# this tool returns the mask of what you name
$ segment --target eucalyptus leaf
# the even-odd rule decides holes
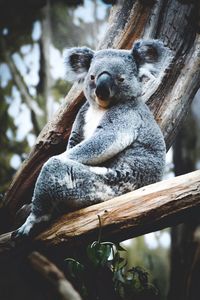
[[[68,273],[72,278],[73,283],[81,295],[84,300],[89,299],[96,300],[105,299],[105,292],[102,291],[102,287],[111,288],[114,298],[110,299],[125,300],[153,300],[158,299],[158,290],[150,283],[148,273],[143,268],[136,266],[126,270],[127,260],[120,255],[120,251],[127,251],[118,244],[115,244],[111,242],[102,242],[96,241],[87,246],[87,254],[89,261],[88,265],[84,265],[74,259],[66,259],[65,261]]]
[[[112,245],[108,244],[100,243],[97,242],[90,245],[87,247],[87,254],[92,263],[96,266],[103,266],[108,262],[108,258],[110,257],[112,249]]]

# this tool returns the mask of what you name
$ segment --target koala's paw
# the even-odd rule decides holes
[[[19,243],[17,242],[21,242],[29,239],[30,237],[30,233],[27,229],[24,223],[20,228],[14,231],[13,232],[11,236],[11,239],[16,242]]]
[[[45,225],[46,225],[49,220],[49,216],[47,215],[46,215],[39,217],[36,216],[32,213],[31,213],[24,224],[18,229],[12,233],[11,237],[14,241],[18,242],[22,241],[27,240],[33,237],[39,233],[44,226]]]
[[[27,218],[27,219],[25,223],[19,228],[12,233],[11,237],[15,242],[19,242],[27,240],[31,238],[32,237],[32,233],[35,226],[34,220],[33,219],[31,215]]]

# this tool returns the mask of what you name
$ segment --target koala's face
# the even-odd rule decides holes
[[[132,56],[129,51],[123,50],[102,50],[95,53],[91,61],[90,67],[86,76],[84,83],[84,92],[88,100],[94,102],[100,106],[105,108],[115,104],[120,101],[125,101],[131,98],[137,97],[140,93],[140,84],[138,76],[138,69],[136,64]]]
[[[152,70],[155,70],[151,67],[157,64],[164,50],[164,46],[160,41],[154,40],[147,41],[139,41],[135,43],[130,51],[126,50],[118,50],[110,49],[97,51],[95,52],[90,49],[85,47],[79,48],[73,48],[66,51],[66,61],[68,69],[68,76],[72,81],[75,79],[80,79],[84,80],[84,92],[87,99],[91,102],[96,104],[101,107],[106,108],[111,106],[118,102],[124,102],[130,99],[134,99],[141,94],[141,78],[140,69],[149,64]]]

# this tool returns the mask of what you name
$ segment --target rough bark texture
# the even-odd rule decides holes
[[[60,256],[63,249],[65,254],[66,249],[78,247],[88,243],[92,240],[96,240],[98,236],[99,226],[98,215],[101,219],[103,239],[119,241],[167,227],[183,221],[193,214],[199,213],[200,207],[200,171],[196,171],[191,173],[144,187],[137,190],[111,200],[76,211],[65,215],[60,218],[34,240],[32,245],[28,244],[27,246],[32,248],[36,247],[42,250],[56,254],[57,249]],[[10,233],[0,236],[0,259],[3,259],[11,254],[16,253],[15,245],[10,238]],[[21,245],[22,247],[27,245]]]
[[[98,215],[100,216],[101,220],[103,236],[120,241],[133,236],[137,236],[146,233],[170,226],[175,222],[180,222],[187,214],[191,210],[196,211],[200,206],[200,171],[196,171],[183,176],[178,177],[154,184],[150,185],[103,203],[73,213],[69,215],[64,216],[60,219],[51,227],[37,238],[38,242],[44,243],[48,246],[64,242],[71,244],[74,239],[77,241],[79,237],[84,239],[93,232],[97,236],[97,230],[99,230]],[[65,236],[65,232],[69,233]]]
[[[174,139],[187,110],[191,100],[199,87],[200,77],[200,38],[196,33],[195,21],[196,22],[197,3],[192,1],[186,4],[182,4],[178,0],[158,1],[129,1],[120,1],[113,7],[110,19],[108,30],[103,41],[100,43],[99,48],[105,48],[109,47],[120,48],[129,48],[134,40],[143,37],[161,38],[174,52],[174,59],[170,69],[159,84],[152,84],[151,90],[146,90],[143,96],[144,101],[147,101],[161,127],[166,140],[167,148],[169,148]],[[1,223],[2,231],[12,227],[14,222],[14,217],[18,209],[25,203],[31,202],[30,201],[34,184],[43,163],[51,156],[62,152],[65,148],[72,124],[78,110],[83,103],[84,99],[81,88],[75,83],[65,101],[53,119],[45,127],[39,136],[35,146],[32,150],[28,158],[17,173],[10,187],[4,200],[4,204],[1,210]]]

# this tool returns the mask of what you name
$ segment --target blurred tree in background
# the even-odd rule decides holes
[[[199,282],[197,278],[200,272],[199,263],[200,257],[199,252],[200,246],[200,242],[199,238],[200,230],[199,226],[200,222],[199,216],[197,215],[186,223],[175,226],[171,230],[171,270],[170,283],[169,300],[179,300],[186,299],[195,300],[199,292]],[[179,134],[178,135],[174,144],[173,149],[174,172],[176,176],[182,175],[200,168],[200,95],[199,91],[193,101],[191,108]]]

